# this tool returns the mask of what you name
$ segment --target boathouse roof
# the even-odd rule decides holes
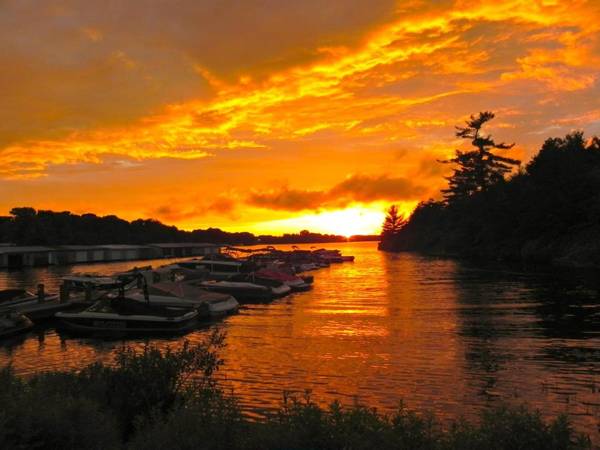
[[[195,248],[216,247],[222,247],[222,245],[210,243],[154,243],[152,244],[148,244],[149,246],[161,248]]]
[[[55,249],[50,247],[40,246],[0,246],[0,254],[28,253],[38,253],[54,251]]]

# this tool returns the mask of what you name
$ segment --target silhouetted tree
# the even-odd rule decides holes
[[[456,164],[453,175],[447,178],[449,184],[447,189],[441,190],[448,203],[469,197],[475,193],[487,190],[492,185],[504,179],[505,174],[510,173],[515,165],[520,165],[520,160],[499,156],[493,153],[493,150],[506,150],[512,148],[515,144],[496,143],[491,136],[481,134],[481,130],[484,124],[495,117],[494,113],[487,111],[480,113],[476,116],[472,114],[465,127],[457,127],[456,136],[465,139],[470,139],[476,150],[465,152],[457,150],[454,158],[440,162],[445,163]]]
[[[388,210],[383,225],[381,234],[384,239],[392,237],[400,232],[400,231],[407,223],[403,215],[399,213],[398,209],[396,205],[392,205]]]
[[[600,138],[585,139],[582,132],[573,132],[564,137],[547,139],[540,150],[524,168],[504,182],[491,184],[475,195],[466,195],[459,203],[451,204],[433,200],[419,204],[404,227],[391,239],[381,239],[380,249],[389,251],[416,250],[430,253],[532,261],[600,267]],[[493,142],[490,137],[485,143]]]

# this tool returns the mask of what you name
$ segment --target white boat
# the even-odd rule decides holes
[[[205,307],[210,317],[216,317],[234,313],[238,310],[239,304],[233,296],[216,292],[210,292],[201,288],[184,283],[170,282],[160,282],[148,287],[148,294],[147,299],[142,290],[138,290],[126,293],[128,297],[141,302],[148,302],[151,304],[172,307],[188,307],[199,309],[201,312]]]
[[[220,280],[226,280],[242,272],[243,263],[238,261],[228,260],[193,259],[192,260],[176,263],[179,267],[195,270],[205,270],[209,278]]]
[[[264,286],[270,289],[272,294],[274,298],[279,298],[288,295],[293,290],[290,286],[280,280],[269,278],[264,278],[256,275],[256,273],[252,273],[248,274],[241,274],[231,279],[231,281],[237,282],[241,282],[259,285]]]
[[[268,269],[261,269],[254,274],[257,279],[264,280],[271,280],[283,283],[288,286],[289,286],[292,291],[305,291],[311,288],[310,284],[308,283],[302,278],[295,275],[291,275],[282,271],[278,270]]]
[[[84,310],[76,312],[57,312],[56,317],[64,326],[73,331],[82,333],[101,334],[181,334],[192,330],[197,325],[198,311],[190,308],[171,308],[154,305],[149,305],[126,297],[124,298],[105,298],[100,300]]]
[[[303,263],[296,266],[296,271],[298,272],[302,272],[314,270],[315,270],[321,267],[318,264],[314,263]]]
[[[247,282],[219,281],[205,281],[197,284],[197,286],[210,291],[224,293],[232,295],[240,302],[260,302],[271,301],[274,297],[272,292],[269,287]]]
[[[270,286],[272,292],[274,297],[282,297],[289,294],[292,290],[292,288],[288,285],[284,283],[282,283],[278,286]]]
[[[56,312],[68,309],[73,305],[69,302],[61,302],[57,294],[49,294],[42,292],[37,295],[28,291],[19,289],[0,290],[0,311],[11,310],[25,315],[34,322],[39,322],[53,318]]]
[[[161,266],[154,270],[151,277],[147,277],[147,285],[163,282],[176,282],[194,280],[199,280],[197,279],[206,280],[209,273],[205,268],[196,268],[183,267],[178,264],[169,264],[167,265]]]
[[[123,281],[115,277],[92,274],[77,274],[75,275],[66,276],[62,278],[63,285],[68,287],[69,292],[83,293],[93,291],[96,293],[100,292],[105,293],[109,291],[117,289],[123,285]]]

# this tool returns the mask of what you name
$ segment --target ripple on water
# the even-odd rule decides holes
[[[598,286],[570,274],[526,272],[503,266],[472,265],[452,260],[405,254],[393,255],[377,252],[375,243],[333,244],[356,256],[356,261],[313,272],[315,279],[312,291],[296,293],[267,305],[249,305],[216,325],[227,331],[227,345],[222,353],[225,362],[218,379],[240,397],[240,404],[253,418],[272,410],[282,403],[284,391],[302,397],[308,389],[313,400],[325,404],[337,399],[346,404],[360,402],[389,412],[402,402],[411,408],[432,410],[443,418],[474,415],[481,409],[500,402],[527,403],[549,416],[568,412],[577,428],[591,434],[597,442],[600,419],[600,336]],[[78,368],[95,361],[110,362],[121,342],[71,338],[49,327],[5,342],[0,347],[0,364],[11,363],[18,373],[27,374],[47,370]],[[80,266],[47,268],[18,272],[0,272],[0,287],[31,287],[44,280],[50,290],[55,289],[63,275],[83,271],[110,273],[130,268],[131,262]],[[206,327],[185,337],[192,342],[200,342],[211,329]],[[151,341],[161,346],[177,344],[181,339]],[[146,341],[137,339],[128,343],[140,346]]]

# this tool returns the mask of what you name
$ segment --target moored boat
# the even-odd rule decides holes
[[[192,270],[205,270],[209,279],[226,280],[242,272],[243,264],[242,262],[234,260],[219,260],[197,259],[176,263],[180,267]]]
[[[309,290],[311,286],[302,278],[295,275],[288,274],[284,272],[275,270],[261,269],[255,273],[255,276],[264,279],[269,279],[278,281],[283,283],[290,287],[294,291],[304,291]]]
[[[103,298],[84,310],[76,312],[60,312],[55,315],[67,329],[78,332],[89,334],[174,334],[182,334],[192,330],[197,325],[198,311],[191,308],[171,308],[155,305],[150,305],[124,297],[116,297],[114,298]]]
[[[148,287],[148,292],[147,299],[142,290],[137,290],[132,292],[128,292],[128,297],[141,302],[146,302],[152,305],[156,305],[168,307],[173,307],[194,308],[199,310],[201,314],[204,312],[210,317],[216,317],[235,313],[239,307],[239,303],[232,295],[215,292],[211,292],[189,284],[180,282],[159,282]]]
[[[27,331],[33,327],[32,321],[27,317],[17,311],[8,309],[6,310],[0,311],[0,338],[8,337]]]
[[[335,263],[350,262],[355,260],[354,256],[346,256],[342,255],[340,250],[335,249],[333,250],[324,249],[314,250],[312,254],[322,261],[328,263]]]
[[[41,293],[41,295],[37,295],[24,289],[6,289],[0,291],[0,308],[16,308],[31,304],[53,301],[58,299],[58,295],[52,294]]]
[[[270,289],[274,298],[279,298],[288,295],[292,291],[291,287],[280,280],[275,279],[266,277],[262,277],[254,273],[249,274],[242,274],[231,279],[231,281],[242,282],[246,282],[259,285],[264,286]]]
[[[270,288],[268,287],[252,283],[244,282],[222,281],[206,281],[196,284],[200,287],[214,292],[219,292],[232,295],[241,303],[248,302],[265,302],[273,300],[274,296]]]
[[[43,285],[39,285],[37,294],[21,289],[12,289],[0,291],[0,310],[5,310],[9,309],[22,314],[35,323],[54,318],[55,312],[66,310],[72,307],[71,302],[62,302],[57,294],[48,294],[44,292]]]

